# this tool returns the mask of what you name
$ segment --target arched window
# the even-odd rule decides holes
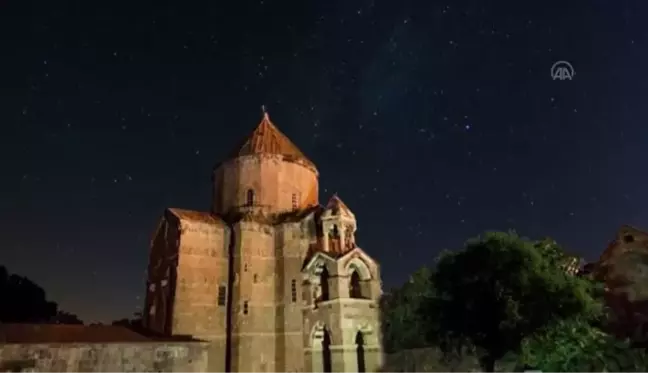
[[[354,270],[351,275],[349,285],[349,293],[351,298],[362,298],[361,280],[359,275],[357,271]]]
[[[328,282],[329,278],[329,274],[326,268],[327,267],[323,267],[320,276],[321,297],[320,301],[325,301],[329,300],[329,284]]]
[[[247,206],[253,206],[255,202],[255,193],[253,189],[248,189],[247,194],[247,198],[246,202]]]
[[[340,237],[339,232],[339,230],[337,225],[334,225],[332,230],[331,233],[332,237],[334,238],[338,238]]]
[[[247,315],[249,311],[248,306],[248,301],[244,301],[243,306],[243,314],[246,315]]]

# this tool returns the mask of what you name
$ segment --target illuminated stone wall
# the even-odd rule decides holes
[[[47,344],[0,344],[0,371],[61,372],[177,372],[202,372],[207,371],[207,344],[203,342],[184,342],[180,343],[152,342],[150,343],[105,343],[81,344],[69,343]]]

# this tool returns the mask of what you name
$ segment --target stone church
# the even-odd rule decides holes
[[[381,295],[380,267],[356,242],[357,221],[353,213],[336,194],[324,205],[319,204],[318,169],[272,122],[265,110],[260,124],[227,159],[212,169],[212,204],[206,212],[169,208],[164,213],[152,238],[148,273],[146,303],[143,314],[145,327],[157,333],[168,336],[188,336],[209,342],[208,370],[238,372],[378,372],[383,362],[378,301]]]

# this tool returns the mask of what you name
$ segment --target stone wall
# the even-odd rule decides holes
[[[441,351],[435,347],[405,350],[385,355],[384,364],[381,371],[386,372],[477,372],[481,371],[476,357],[471,355],[467,355],[460,358],[448,359],[444,359]],[[496,371],[501,372],[508,372],[513,371],[515,363],[503,361],[496,364]]]
[[[0,371],[63,372],[157,372],[161,371],[170,372],[202,372],[207,371],[207,352],[208,344],[203,342],[157,342],[151,343],[106,343],[80,344],[72,343],[50,344],[0,344]]]

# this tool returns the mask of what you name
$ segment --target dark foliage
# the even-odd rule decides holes
[[[575,258],[567,256],[559,245],[551,239],[533,242],[511,233],[492,232],[467,243],[465,249],[457,252],[446,252],[440,256],[436,268],[425,267],[413,274],[408,282],[386,294],[382,302],[384,346],[388,352],[438,346],[444,351],[445,359],[473,359],[476,354],[484,370],[494,370],[496,361],[500,368],[512,369],[515,365],[522,370],[563,371],[644,371],[648,368],[648,360],[645,350],[607,333],[610,323],[617,319],[606,306],[604,285],[587,272],[579,274],[565,271],[572,268]]]
[[[0,322],[5,323],[42,323],[83,324],[77,317],[67,312],[59,311],[57,303],[47,300],[45,290],[27,278],[14,274],[10,274],[4,266],[0,266]]]
[[[432,278],[436,291],[422,311],[435,320],[426,328],[429,334],[436,334],[446,351],[460,351],[467,346],[476,346],[484,370],[493,371],[496,362],[509,353],[518,351],[523,339],[555,320],[580,315],[589,320],[601,316],[600,303],[594,300],[590,284],[585,280],[566,274],[560,266],[556,265],[558,252],[552,248],[547,248],[549,255],[538,249],[537,245],[512,233],[491,232],[477,239],[468,241],[464,250],[446,255],[441,258]]]
[[[75,324],[80,325],[84,324],[82,320],[79,319],[76,315],[63,311],[59,311],[53,320],[53,323],[62,324]]]
[[[648,356],[644,349],[632,347],[629,341],[620,340],[596,327],[586,320],[578,318],[565,319],[552,323],[524,341],[519,358],[520,365],[531,369],[545,371],[569,371],[580,372],[609,371],[639,372],[648,370]]]
[[[383,297],[381,304],[382,314],[383,341],[385,350],[391,352],[409,349],[426,347],[434,343],[428,339],[430,335],[421,332],[420,325],[425,324],[430,325],[429,320],[423,320],[424,316],[418,311],[422,306],[422,302],[427,295],[435,290],[431,281],[431,270],[427,267],[423,267],[412,275],[409,280],[402,287],[394,289]]]

